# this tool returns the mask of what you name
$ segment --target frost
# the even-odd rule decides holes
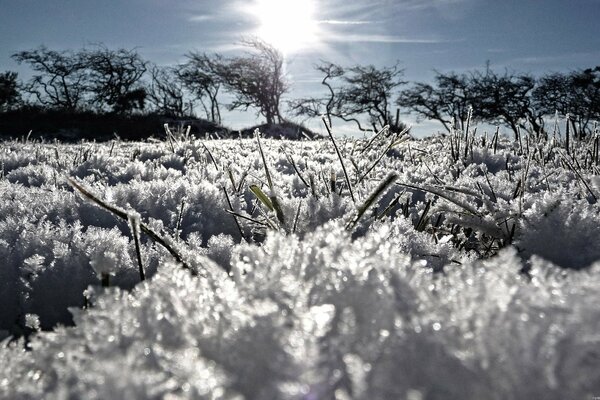
[[[356,228],[345,229],[356,213],[340,163],[329,142],[260,141],[274,189],[268,188],[264,164],[253,140],[184,141],[174,150],[162,143],[116,143],[111,154],[105,145],[14,144],[0,155],[6,174],[0,185],[0,365],[0,398],[331,399],[472,399],[589,398],[600,393],[600,312],[594,297],[600,284],[599,210],[584,182],[593,191],[599,189],[593,166],[583,163],[577,173],[565,167],[550,143],[535,144],[545,157],[527,156],[518,144],[500,139],[497,151],[476,141],[468,158],[453,158],[442,138],[397,145],[392,154],[380,157],[387,144],[375,143],[363,153],[364,142],[339,140],[359,205],[393,171],[399,178],[365,212]],[[64,176],[75,176],[98,196],[131,216],[127,222],[81,198],[66,183]],[[253,183],[278,200],[287,224],[280,227],[274,214],[247,189]],[[171,253],[138,229],[142,223],[152,228],[198,275],[181,268]],[[137,267],[136,238],[147,279],[141,283]],[[110,287],[102,289],[97,275],[110,274]],[[585,141],[573,146],[573,158],[585,153]],[[360,183],[360,176],[375,164]]]
[[[83,246],[85,254],[89,257],[91,266],[98,276],[105,275],[115,275],[120,265],[131,265],[132,261],[128,253],[128,249],[129,241],[116,229],[108,230],[89,227]]]

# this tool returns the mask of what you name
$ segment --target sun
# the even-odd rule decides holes
[[[255,0],[249,11],[255,16],[259,23],[256,35],[285,54],[294,53],[316,44],[318,41],[318,24],[315,18],[315,0]]]

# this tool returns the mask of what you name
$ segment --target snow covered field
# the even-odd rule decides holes
[[[331,140],[293,142],[269,140],[176,140],[158,143],[54,144],[7,142],[0,146],[0,325],[0,398],[179,399],[589,399],[600,394],[600,233],[598,137],[568,141],[523,136],[517,140],[472,134],[414,140],[383,133],[371,140],[337,140],[343,165]],[[142,232],[140,249],[143,283],[133,233],[142,228],[156,233],[157,238]],[[112,213],[96,202],[117,208]]]

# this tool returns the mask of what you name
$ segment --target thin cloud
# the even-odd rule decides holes
[[[190,16],[188,20],[191,22],[204,22],[216,19],[214,15],[206,14],[201,14],[199,15]]]
[[[364,25],[376,23],[375,21],[353,20],[321,20],[317,22],[321,24],[336,25]]]
[[[222,43],[220,44],[216,44],[208,47],[207,49],[209,52],[224,53],[238,52],[242,50],[247,50],[248,48],[239,43]]]
[[[348,42],[381,43],[395,43],[418,44],[432,44],[447,43],[447,41],[436,39],[410,38],[401,36],[372,34],[345,34],[343,35],[330,35],[326,40],[330,42]]]
[[[518,57],[508,60],[513,63],[517,63],[530,64],[534,65],[539,64],[543,65],[548,64],[568,64],[585,63],[598,57],[600,52],[596,51],[589,52],[569,52],[550,55],[529,56],[523,57]]]
[[[450,7],[454,7],[459,5],[464,4],[469,2],[469,0],[407,0],[401,3],[405,8],[415,10],[425,9],[429,8]]]

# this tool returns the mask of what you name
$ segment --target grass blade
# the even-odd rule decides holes
[[[350,221],[346,226],[346,230],[352,230],[356,225],[365,213],[385,191],[391,185],[398,179],[398,175],[395,173],[391,173],[383,180],[365,201],[358,209],[355,218]]]
[[[163,238],[140,220],[140,230],[150,237],[154,241],[164,247],[183,268],[189,270],[193,276],[197,276],[198,272],[188,264],[184,260],[181,254]],[[125,211],[120,209],[105,202],[93,194],[81,185],[71,178],[66,178],[69,184],[83,195],[83,196],[99,206],[112,213],[116,216],[125,221],[129,221],[129,214]]]
[[[271,200],[257,185],[250,185],[250,189],[259,201],[271,211],[275,211],[275,209]]]
[[[140,224],[139,215],[128,214],[128,221],[134,241],[136,255],[140,277],[140,280],[143,281],[145,280],[145,274],[142,261],[140,246],[140,229],[139,231]]]
[[[356,202],[353,190],[342,156],[340,151],[334,138],[330,128],[324,117],[323,121],[328,132],[330,138],[333,144],[341,165],[344,175],[349,191],[353,203],[357,203]]]

